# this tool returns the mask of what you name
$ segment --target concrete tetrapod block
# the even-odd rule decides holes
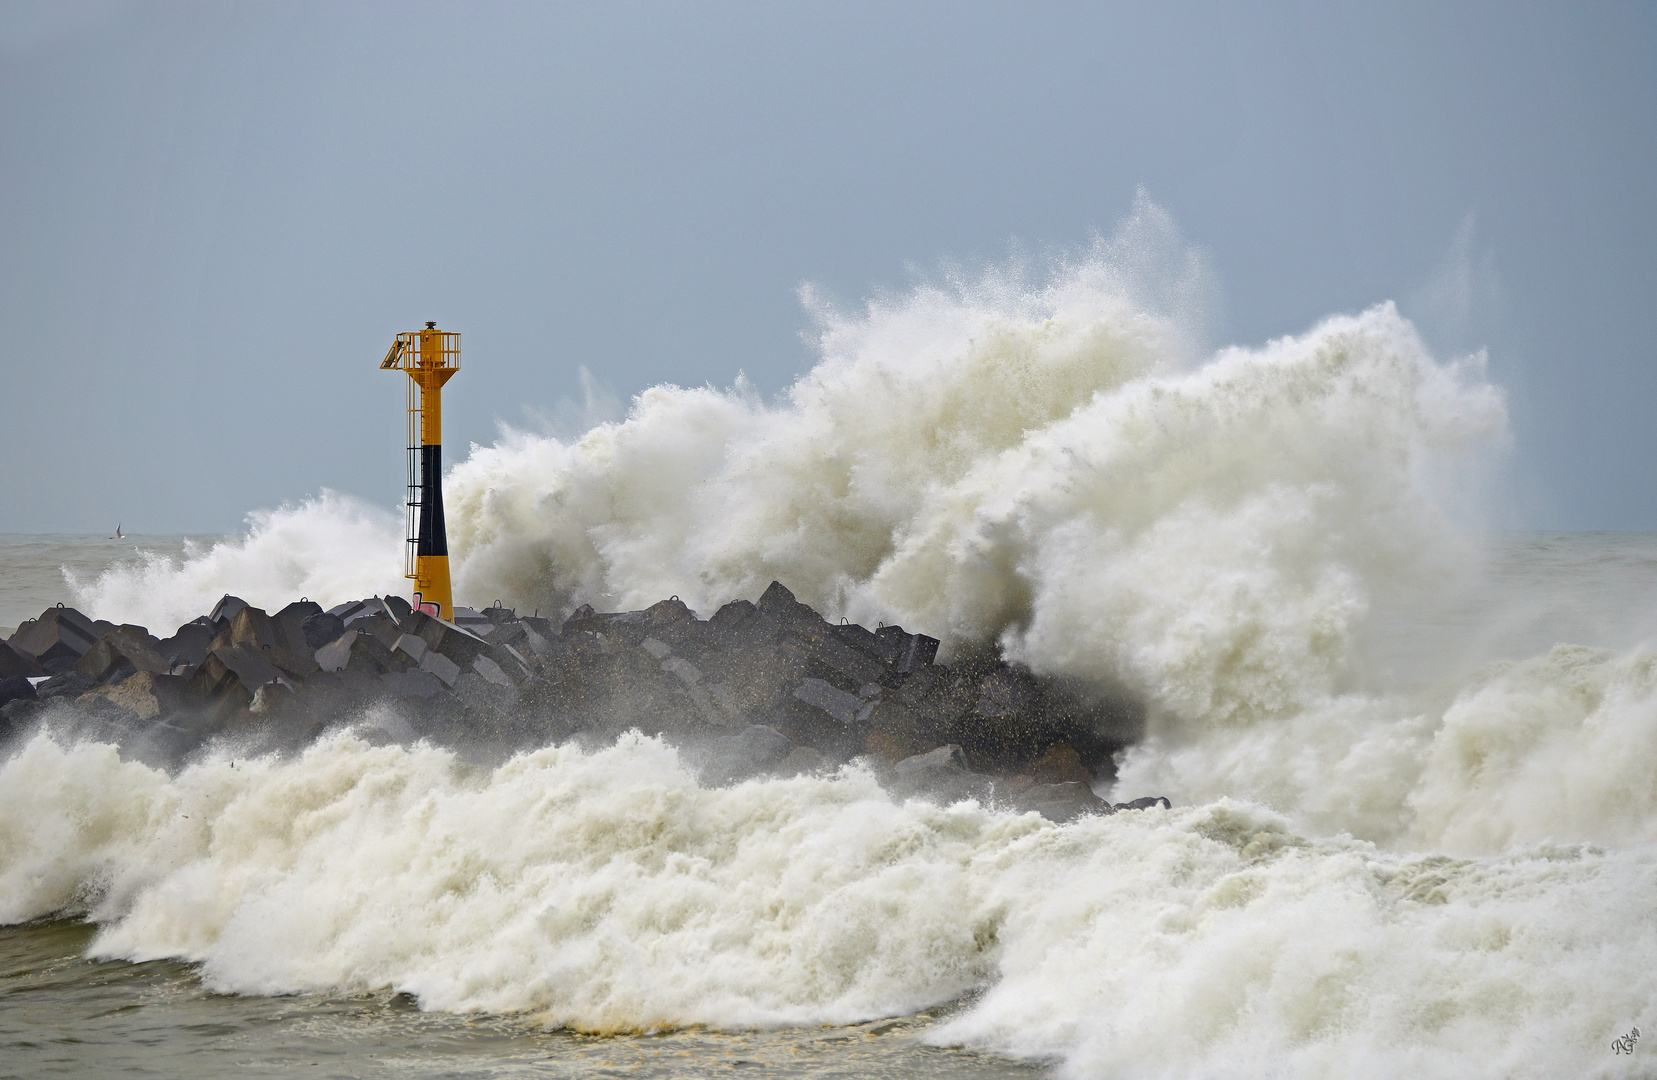
[[[508,682],[504,685],[473,671],[460,672],[453,688],[454,693],[467,708],[487,713],[503,714],[511,710],[517,703],[519,696],[517,688]]]
[[[339,616],[326,612],[309,615],[301,624],[306,647],[310,649],[313,655],[316,650],[340,637],[346,631],[343,621]]]
[[[710,784],[723,784],[741,780],[777,769],[797,749],[792,740],[774,728],[763,725],[751,725],[732,735],[716,737],[709,742],[706,753],[708,759],[703,771],[703,779]]]
[[[280,636],[274,621],[264,610],[245,604],[229,618],[228,624],[219,637],[225,639],[222,643],[253,648],[268,648],[287,644],[284,638]]]
[[[823,666],[857,686],[884,681],[891,678],[891,670],[878,660],[846,644],[833,634],[810,635],[791,635],[783,639],[783,645],[800,651],[811,661]]]
[[[808,677],[793,692],[793,697],[830,715],[842,724],[850,726],[866,722],[873,710],[874,703],[860,696],[842,691],[822,680]]]
[[[428,650],[420,662],[419,669],[435,675],[445,686],[452,688],[461,671],[457,664],[442,653]]]
[[[1145,810],[1160,807],[1164,809],[1171,809],[1171,802],[1166,797],[1158,796],[1148,796],[1113,805],[1116,811],[1135,810]]]
[[[246,601],[230,594],[225,594],[208,615],[209,620],[215,623],[227,622],[234,617],[237,612],[248,606]]]
[[[387,673],[380,676],[381,681],[392,696],[402,698],[429,699],[447,689],[440,679],[430,672],[416,669],[408,671]]]
[[[405,656],[395,656],[373,633],[349,629],[344,635],[315,652],[315,661],[323,672],[350,670],[376,675],[392,671],[405,670],[414,664]]]
[[[496,624],[485,614],[474,609],[456,605],[449,622],[480,637],[485,637],[493,632]]]
[[[929,665],[934,663],[940,643],[938,639],[919,634],[908,636],[904,655],[897,665],[900,671],[906,673],[916,672]]]
[[[425,656],[429,649],[424,639],[414,635],[405,633],[400,635],[392,644],[392,652],[401,654],[407,657],[410,662],[418,666]]]
[[[249,706],[258,687],[279,678],[282,674],[266,657],[263,650],[239,646],[221,646],[210,650],[187,684],[187,689],[191,696],[222,716],[230,711]]]
[[[160,642],[147,633],[142,627],[124,625],[102,636],[94,646],[76,662],[74,669],[96,683],[105,683],[122,671],[132,672],[143,671],[161,674],[169,673],[171,666],[159,650]]]
[[[501,666],[487,656],[479,656],[471,663],[472,670],[494,685],[515,691],[518,685],[517,681],[508,676]]]
[[[300,623],[312,616],[324,611],[318,603],[305,599],[290,603],[278,611],[272,618],[285,619],[291,619]]]
[[[58,607],[47,609],[38,619],[25,622],[8,641],[12,646],[31,655],[47,674],[54,675],[70,669],[103,635],[94,622],[73,608]]]
[[[33,678],[41,677],[45,674],[34,657],[13,647],[9,642],[2,642],[0,646],[0,678],[10,678],[14,677]]]
[[[560,635],[582,632],[602,633],[606,628],[605,622],[589,604],[582,603],[561,624]]]
[[[462,669],[469,667],[475,658],[488,652],[490,643],[458,625],[418,611],[410,617],[406,631],[424,639],[429,649],[445,655]]]
[[[359,618],[375,616],[394,617],[392,612],[381,598],[377,596],[360,600],[346,602],[329,609],[327,613],[337,616],[347,624]]]
[[[211,621],[198,619],[179,627],[172,637],[160,640],[155,650],[175,668],[182,665],[194,666],[200,664],[218,633]]]
[[[151,720],[177,712],[187,703],[186,680],[182,677],[145,671],[140,671],[119,682],[99,687],[84,694],[77,700],[84,703],[90,699],[107,700],[131,712],[140,719]]]

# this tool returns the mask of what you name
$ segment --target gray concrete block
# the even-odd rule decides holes
[[[793,692],[793,697],[826,713],[842,724],[850,726],[866,722],[874,707],[874,703],[856,695],[842,691],[825,681],[814,678],[806,678]]]
[[[413,662],[405,655],[394,656],[389,648],[372,633],[351,629],[334,641],[318,650],[314,655],[315,662],[323,672],[335,672],[348,669],[376,676],[390,671],[403,670],[413,666]]]
[[[248,606],[246,602],[240,598],[226,593],[210,612],[208,618],[215,623],[226,622],[233,618],[236,613]]]
[[[250,705],[257,687],[280,678],[281,673],[264,655],[262,650],[240,646],[221,646],[210,650],[187,684],[189,694],[206,705],[222,709],[245,708]]]
[[[345,632],[344,622],[339,616],[329,612],[322,612],[308,616],[302,621],[301,626],[306,645],[314,656],[315,650],[335,640]]]
[[[188,699],[186,680],[181,677],[147,671],[139,671],[123,680],[88,691],[82,698],[104,698],[131,712],[141,719],[150,720],[172,715],[185,707]]]
[[[161,674],[167,674],[172,666],[159,650],[160,642],[151,636],[141,627],[128,625],[119,627],[101,637],[95,645],[77,661],[74,669],[98,684],[107,682],[120,671],[132,672],[143,671]]]
[[[419,664],[419,669],[432,674],[446,686],[453,687],[462,670],[458,665],[442,653],[428,650]]]
[[[45,674],[34,657],[13,647],[9,642],[0,643],[0,678],[20,677],[25,678],[39,677]]]
[[[53,675],[69,670],[96,642],[102,633],[94,622],[73,608],[57,607],[48,609],[37,619],[25,622],[8,641],[13,647],[32,656],[44,672]]]
[[[159,641],[155,651],[168,661],[169,668],[176,668],[182,665],[196,666],[203,660],[217,633],[217,629],[208,619],[198,619],[179,627],[173,636]]]
[[[486,640],[462,628],[458,625],[418,611],[410,617],[407,631],[425,640],[429,649],[442,653],[463,669],[468,667],[477,656],[486,654],[490,646]]]
[[[380,680],[390,695],[394,697],[424,700],[429,699],[438,694],[446,692],[447,686],[435,675],[428,671],[416,669],[407,671],[386,673],[380,676]]]

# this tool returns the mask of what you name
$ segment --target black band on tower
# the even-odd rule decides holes
[[[420,446],[421,509],[416,554],[420,556],[447,556],[446,529],[441,490],[441,444]]]

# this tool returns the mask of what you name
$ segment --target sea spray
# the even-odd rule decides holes
[[[1062,1062],[1068,1076],[1580,1076],[1654,999],[1657,938],[1645,900],[1657,883],[1652,854],[1542,845],[1472,860],[1386,853],[1360,841],[1299,835],[1282,815],[1239,801],[1084,819],[1066,827],[977,805],[892,801],[863,770],[704,788],[662,743],[634,737],[594,752],[549,747],[486,769],[429,747],[380,746],[337,732],[292,759],[204,759],[172,776],[121,760],[108,748],[35,738],[0,769],[0,896],[7,921],[79,909],[102,925],[92,953],[137,960],[174,955],[197,963],[207,986],[232,993],[405,990],[428,1009],[529,1013],[546,1025],[609,1033],[698,1024],[730,1027],[855,1022],[982,994],[933,1037]]]
[[[152,554],[119,564],[87,582],[65,572],[78,603],[93,617],[135,623],[157,629],[175,627],[208,611],[226,593],[235,593],[250,603],[273,611],[302,596],[329,604],[366,595],[406,592],[402,571],[402,522],[390,511],[326,489],[316,497],[272,510],[254,511],[247,516],[248,530],[241,536],[205,544],[188,542],[182,559]]]

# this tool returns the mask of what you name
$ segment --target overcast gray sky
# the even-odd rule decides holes
[[[1079,245],[1125,216],[1141,186],[1209,256],[1223,286],[1225,340],[1249,344],[1307,329],[1323,316],[1395,298],[1445,352],[1485,345],[1513,408],[1512,502],[1519,525],[1657,529],[1657,367],[1649,321],[1657,298],[1657,6],[1649,4],[1209,4],[931,3],[737,4],[0,2],[0,531],[213,531],[237,528],[244,513],[331,487],[391,506],[401,493],[401,389],[376,364],[394,334],[430,318],[463,333],[465,369],[445,397],[448,459],[581,395],[581,364],[624,399],[654,382],[727,385],[741,369],[769,393],[810,365],[797,289],[804,280],[849,303],[949,261],[999,261],[1015,240],[1029,250]]]

